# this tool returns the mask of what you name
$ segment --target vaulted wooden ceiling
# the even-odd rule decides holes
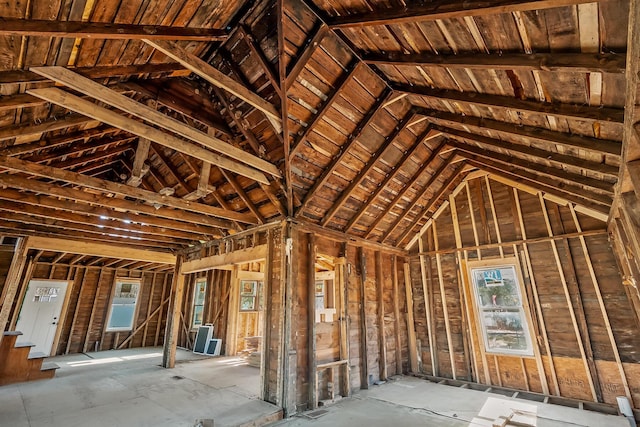
[[[7,235],[34,234],[113,243],[170,251],[290,215],[356,236],[398,246],[406,244],[461,181],[470,174],[487,173],[513,184],[537,189],[597,216],[606,217],[612,208],[623,155],[623,144],[635,116],[625,118],[626,86],[636,87],[637,72],[628,80],[627,47],[630,2],[621,0],[589,2],[579,0],[419,3],[406,6],[400,1],[330,0],[227,2],[193,1],[35,0],[0,4],[0,233]]]

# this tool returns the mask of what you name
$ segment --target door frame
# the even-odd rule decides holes
[[[31,282],[31,281],[46,282],[66,282],[67,284],[66,290],[57,325],[51,347],[49,350],[49,356],[57,356],[57,349],[64,324],[66,320],[66,316],[70,300],[71,292],[73,289],[75,280],[71,279],[43,279],[31,277],[26,283],[25,291],[21,302],[20,303],[20,307],[14,330],[17,325],[22,310],[24,306],[24,300],[27,295],[27,290]]]

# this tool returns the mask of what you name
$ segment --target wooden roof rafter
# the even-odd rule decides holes
[[[395,241],[396,246],[400,246],[405,239],[411,234],[416,226],[420,224],[429,213],[434,206],[437,206],[441,199],[453,190],[453,186],[458,184],[463,179],[466,172],[464,171],[465,161],[455,165],[450,177],[430,199],[423,208],[416,216],[412,222]],[[390,233],[385,235],[380,242],[383,243],[390,237]]]
[[[457,157],[455,153],[450,153],[442,162],[436,170],[432,172],[430,177],[422,188],[405,208],[403,208],[402,214],[399,215],[389,228],[384,231],[379,241],[382,243],[389,237],[428,193],[434,189],[432,187],[446,170],[450,168],[452,163]],[[366,233],[364,237],[367,238],[371,235],[376,228],[378,224],[374,222]],[[389,214],[393,208],[397,204],[393,203],[387,211]],[[402,194],[411,187],[408,184],[405,189]],[[399,201],[398,195],[394,201]],[[432,158],[436,158],[432,152]],[[459,164],[453,167],[460,167]],[[417,173],[415,177],[420,176]]]
[[[618,53],[532,53],[528,54],[498,53],[493,54],[459,53],[454,55],[421,53],[417,54],[407,54],[396,52],[362,54],[364,63],[369,65],[414,66],[442,67],[448,69],[476,69],[540,71],[579,72],[587,73],[595,72],[621,74],[625,72],[625,56]]]
[[[175,133],[242,162],[251,167],[278,177],[281,173],[275,166],[263,160],[249,155],[245,152],[219,139],[186,125],[179,121],[165,115],[145,105],[132,100],[90,80],[76,75],[63,67],[34,67],[32,71],[39,73],[67,86],[138,117],[146,121]],[[218,159],[213,159],[223,167],[228,167],[229,163]],[[251,174],[253,179],[260,180],[256,174]],[[241,174],[237,167],[234,171]],[[248,172],[244,167],[241,171]]]
[[[208,28],[177,27],[157,25],[142,25],[115,23],[45,20],[9,18],[3,16],[0,20],[0,35],[20,36],[61,37],[96,39],[108,39],[131,40],[147,39],[154,40],[180,40],[205,42],[210,41],[224,41],[228,36],[227,31],[220,29]]]
[[[438,137],[441,133],[433,130],[429,125],[423,133],[417,137],[416,142],[410,149],[405,151],[396,165],[392,168],[392,172],[386,175],[386,177],[378,184],[376,189],[368,198],[356,213],[349,221],[343,231],[348,232],[360,219],[364,215],[371,205],[380,195],[386,188],[389,183],[402,171],[405,164],[424,143],[433,138]],[[444,143],[440,142],[430,153],[439,152]]]
[[[202,60],[198,57],[190,53],[175,43],[164,41],[155,41],[146,39],[144,42],[168,56],[210,83],[227,91],[240,98],[257,109],[265,113],[271,122],[275,126],[278,133],[281,132],[282,118],[280,113],[273,104],[269,103],[247,88]]]
[[[361,63],[356,60],[351,63],[347,68],[347,69],[338,79],[335,83],[334,87],[331,92],[327,94],[327,98],[317,110],[301,134],[298,135],[292,146],[290,155],[294,156],[304,142],[315,126],[323,117],[327,111],[338,97],[341,96],[341,92],[344,88],[355,76]]]
[[[524,155],[525,159],[529,157],[534,158],[536,162],[541,162],[545,165],[551,163],[561,168],[568,166],[577,173],[581,173],[586,171],[603,175],[605,178],[614,181],[617,177],[619,167],[604,163],[587,160],[570,155],[561,154],[557,152],[548,150],[541,149],[525,145],[488,137],[483,135],[475,134],[441,126],[434,125],[434,129],[439,131],[451,137],[456,140],[471,141],[479,144],[490,151],[497,149],[508,151],[511,155],[516,154]]]
[[[517,182],[521,182],[540,191],[547,192],[577,204],[599,212],[608,212],[612,202],[611,197],[602,197],[586,191],[582,188],[575,185],[567,184],[559,185],[558,181],[551,180],[517,168],[505,166],[497,167],[494,162],[480,156],[471,155],[467,153],[460,153],[466,160],[468,164],[474,166],[498,176],[505,176]]]
[[[66,182],[70,184],[100,191],[122,195],[162,206],[167,206],[196,213],[205,214],[218,218],[237,221],[252,224],[256,221],[249,215],[201,204],[184,201],[178,198],[163,195],[114,182],[84,176],[80,174],[42,165],[32,163],[0,155],[0,167],[41,177]],[[233,228],[230,223],[224,228]]]
[[[419,167],[417,171],[415,171],[412,177],[402,188],[391,201],[387,204],[387,208],[383,212],[379,212],[372,224],[368,228],[364,235],[364,238],[368,238],[376,229],[393,207],[403,199],[411,188],[415,185],[425,172],[427,172],[433,161],[443,154],[444,148],[447,148],[446,143],[440,144],[431,152],[429,156]],[[453,158],[449,157],[444,161],[445,165],[441,165],[442,171],[448,165]]]
[[[391,83],[392,87],[395,91],[412,95],[422,96],[452,102],[456,102],[487,107],[538,114],[555,116],[561,118],[576,120],[607,122],[622,126],[624,113],[623,109],[611,107],[604,107],[573,104],[552,103],[522,99],[501,95],[494,95],[472,92],[463,92],[454,90],[433,88],[422,86],[413,86],[405,84]]]
[[[365,129],[372,123],[376,114],[390,98],[392,91],[387,89],[377,97],[375,103],[358,123],[353,132],[351,132],[347,139],[340,147],[340,151],[334,155],[329,165],[325,167],[321,175],[316,180],[305,196],[300,207],[298,209],[297,215],[300,215],[320,189],[324,186],[329,178],[336,170],[352,147],[360,137]]]
[[[389,135],[385,136],[384,140],[376,150],[366,162],[363,168],[359,171],[357,175],[341,193],[339,197],[325,215],[321,221],[321,226],[326,226],[343,206],[352,194],[355,188],[359,186],[363,180],[373,168],[376,163],[392,144],[396,138],[407,126],[415,116],[415,112],[411,109],[404,117],[400,119],[394,129]]]
[[[494,131],[518,138],[523,137],[532,141],[538,141],[546,144],[559,145],[568,148],[577,148],[604,155],[619,156],[621,151],[621,142],[612,140],[551,130],[544,128],[521,124],[510,123],[487,118],[452,113],[445,111],[421,108],[415,110],[429,120],[439,120],[489,131]]]
[[[331,29],[340,29],[369,26],[398,24],[419,21],[429,21],[516,12],[547,9],[593,2],[593,0],[505,0],[490,2],[479,0],[456,0],[447,2],[430,2],[419,4],[373,11],[360,13],[356,13],[328,18],[327,23]]]

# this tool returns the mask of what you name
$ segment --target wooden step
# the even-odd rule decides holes
[[[44,359],[49,356],[41,352],[30,352],[28,356],[28,360],[29,370],[31,372],[35,371],[39,371],[43,365]]]
[[[42,365],[40,370],[31,371],[28,380],[30,381],[35,380],[46,379],[50,379],[54,377],[57,369],[59,369],[58,365],[52,362],[46,362],[42,364]]]
[[[16,341],[19,336],[23,333],[19,331],[5,331],[3,334],[3,338],[0,347],[0,356],[4,355],[8,351],[15,346]]]

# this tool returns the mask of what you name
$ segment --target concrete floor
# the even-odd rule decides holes
[[[15,427],[146,427],[193,426],[197,418],[214,418],[216,427],[239,426],[276,413],[279,408],[258,399],[260,379],[258,369],[248,366],[242,359],[234,357],[207,358],[182,350],[178,351],[176,368],[171,370],[160,368],[161,348],[146,348],[83,354],[52,358],[60,367],[55,379],[0,387],[0,426]],[[515,410],[521,411],[521,421],[537,427],[567,427],[584,426],[629,427],[626,419],[583,410],[506,397],[490,393],[436,384],[417,378],[400,376],[393,378],[385,384],[356,392],[352,398],[343,399],[331,406],[320,408],[324,414],[314,419],[305,414],[271,424],[275,426],[309,426],[313,427],[360,426],[370,427],[407,426],[490,426],[499,415],[509,416]]]
[[[196,419],[214,419],[216,427],[237,426],[279,411],[276,406],[258,400],[260,377],[259,369],[247,365],[242,359],[234,357],[209,358],[178,349],[176,368],[169,370],[160,368],[162,348],[146,348],[79,354],[47,359],[61,366],[54,379],[12,385],[0,387],[0,427],[73,427],[78,426],[107,427],[160,427],[193,426]]]
[[[519,421],[538,427],[574,427],[578,426],[609,427],[630,427],[625,417],[606,415],[595,412],[519,399],[513,399],[499,395],[474,390],[435,384],[418,378],[401,376],[393,378],[385,384],[360,391],[351,398],[340,400],[333,405],[318,409],[326,410],[326,414],[311,420],[308,413],[270,424],[270,426],[299,427],[303,426],[322,427],[356,426],[369,427],[407,426],[460,427],[478,426],[491,427],[495,419],[501,415],[509,416],[515,409],[521,413]]]

